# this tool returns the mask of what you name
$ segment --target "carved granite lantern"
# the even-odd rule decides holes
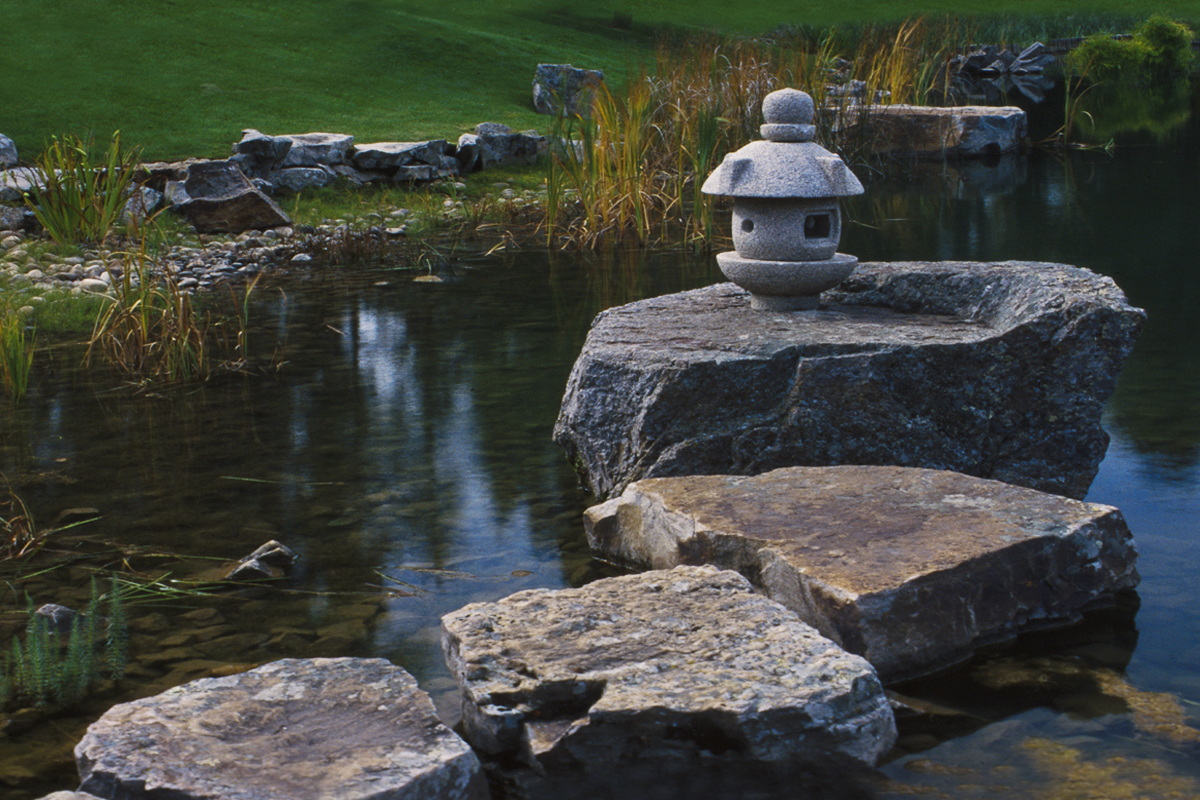
[[[763,102],[765,124],[760,127],[763,138],[728,155],[702,186],[703,193],[735,197],[732,216],[735,251],[717,254],[718,265],[727,278],[751,293],[751,307],[759,310],[792,311],[817,309],[821,292],[837,285],[855,269],[857,258],[836,252],[842,228],[838,197],[861,194],[864,187],[839,157],[815,143],[814,104],[808,93],[786,88],[767,95]]]

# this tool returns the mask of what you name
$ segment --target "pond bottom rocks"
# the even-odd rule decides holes
[[[1023,629],[1078,620],[1081,609],[1138,583],[1136,546],[1119,510],[946,471],[891,467],[842,466],[786,468],[751,477],[722,475],[651,479],[635,482],[620,497],[589,509],[584,516],[590,545],[603,557],[654,569],[701,562],[739,571],[827,637],[870,661],[885,679],[898,679],[932,671],[965,656],[983,644],[1014,636]]]
[[[598,778],[601,783],[671,770],[715,756],[735,763],[766,762],[792,765],[848,763],[865,770],[889,750],[896,736],[893,714],[875,672],[863,659],[846,653],[779,604],[757,594],[741,575],[711,567],[686,567],[597,581],[580,589],[522,591],[496,602],[469,605],[442,618],[447,661],[464,693],[464,735],[480,752],[526,764],[526,782],[539,775],[552,782],[563,771],[582,780],[577,789]]]
[[[82,783],[78,790],[109,800],[135,800],[142,798],[253,800],[360,800],[399,797],[483,800],[489,795],[478,759],[459,737],[439,722],[430,699],[407,672],[382,659],[338,658],[278,661],[238,675],[194,681],[152,697],[117,705],[91,726],[74,751]]]

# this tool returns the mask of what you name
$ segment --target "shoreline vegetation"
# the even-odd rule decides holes
[[[1052,146],[1070,146],[1084,95],[1098,76],[1110,83],[1124,75],[1146,83],[1168,75],[1186,75],[1192,60],[1190,28],[1164,18],[1114,13],[1095,3],[1092,11],[1068,14],[913,17],[894,22],[779,25],[756,37],[685,30],[653,21],[671,3],[623,2],[607,20],[549,12],[550,25],[572,24],[588,44],[580,54],[611,70],[589,120],[536,116],[528,100],[499,89],[489,112],[460,108],[453,64],[445,66],[449,91],[439,91],[440,138],[450,138],[459,113],[474,113],[476,121],[531,121],[549,134],[550,154],[533,167],[511,167],[418,187],[325,188],[279,198],[297,225],[276,249],[321,264],[380,263],[430,273],[446,259],[431,241],[475,238],[507,250],[531,246],[573,250],[615,246],[710,248],[723,237],[713,219],[714,201],[699,193],[699,185],[724,156],[756,138],[762,97],[788,85],[811,93],[819,110],[817,139],[861,172],[877,172],[865,116],[871,103],[940,104],[972,98],[953,98],[951,59],[976,42],[1021,48],[1038,40],[1094,33],[1066,62],[1068,91],[1063,126]],[[87,362],[98,353],[136,386],[206,379],[217,366],[243,372],[249,365],[250,296],[258,277],[242,291],[195,299],[161,264],[169,253],[228,247],[233,237],[200,237],[167,212],[131,225],[118,220],[135,162],[169,154],[184,140],[169,136],[150,144],[124,131],[103,136],[94,132],[53,134],[34,163],[47,187],[29,202],[45,233],[0,243],[0,268],[10,275],[0,296],[0,310],[27,323],[0,326],[1,382],[14,403],[28,391],[38,333],[49,339],[90,335]],[[18,280],[62,262],[101,264],[111,277],[107,294],[45,289]],[[293,133],[333,129],[330,120],[304,127],[304,118],[278,114],[264,125],[266,98],[248,90],[238,105],[246,117],[237,124]],[[108,103],[102,96],[91,97],[87,119],[116,110],[127,118],[142,106]],[[380,247],[385,220],[404,220],[405,247]],[[366,141],[378,123],[364,105],[349,128],[358,141]],[[514,10],[508,31],[527,42],[538,26]],[[171,124],[193,137],[209,136],[212,129],[178,116]],[[29,122],[43,98],[12,136],[21,146]],[[613,72],[609,66],[618,55],[639,64]],[[495,46],[496,58],[518,58],[520,50]],[[76,112],[66,105],[54,123],[64,126]],[[745,29],[759,23],[749,11],[735,22]],[[1113,42],[1111,33],[1136,32],[1130,41]],[[100,154],[92,141],[109,137],[112,143]],[[596,36],[606,37],[604,57],[598,56]],[[548,57],[529,44],[525,58]],[[191,157],[206,150],[195,137]],[[269,358],[276,369],[283,362],[278,351]],[[408,132],[425,132],[415,119]],[[208,350],[224,347],[223,360]],[[471,20],[493,19],[478,11]]]

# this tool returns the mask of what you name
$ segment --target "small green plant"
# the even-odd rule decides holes
[[[8,309],[0,323],[0,380],[14,402],[19,402],[26,393],[32,366],[35,343],[35,337],[27,336],[25,317]]]
[[[138,149],[123,149],[119,131],[114,133],[111,142],[99,161],[93,161],[91,142],[72,135],[53,137],[43,153],[34,162],[35,190],[25,200],[50,237],[60,244],[98,243],[107,238],[120,218],[135,176],[134,168],[138,162]]]
[[[28,604],[29,619],[23,639],[15,636],[0,665],[0,708],[39,706],[52,703],[71,707],[83,700],[98,680],[106,676],[118,680],[123,676],[128,655],[127,625],[119,591],[114,582],[109,592],[101,596],[93,577],[89,602],[84,612],[73,617],[69,633],[58,632],[46,617],[36,614],[30,598]]]

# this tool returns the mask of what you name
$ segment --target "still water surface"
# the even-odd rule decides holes
[[[150,694],[234,662],[258,662],[291,655],[382,655],[412,672],[453,720],[457,701],[439,649],[439,616],[468,602],[495,599],[524,588],[572,586],[615,572],[588,558],[580,516],[589,502],[550,435],[567,376],[595,312],[612,305],[720,281],[711,257],[628,253],[593,261],[523,252],[504,257],[459,259],[441,284],[413,283],[409,273],[380,271],[292,278],[258,292],[256,344],[266,352],[282,341],[287,363],[275,376],[228,380],[160,396],[113,390],[72,369],[78,353],[57,349],[28,401],[17,410],[0,403],[0,465],[42,521],[67,508],[95,507],[104,517],[85,528],[94,539],[123,545],[100,559],[155,575],[190,579],[275,537],[301,553],[297,574],[280,590],[147,603],[134,610],[136,662],[127,696]],[[868,194],[850,203],[842,250],[865,260],[1035,260],[1071,263],[1111,276],[1150,317],[1105,415],[1114,442],[1087,499],[1121,507],[1140,546],[1142,585],[1119,606],[1067,631],[1027,638],[935,679],[897,688],[927,704],[928,713],[903,721],[901,743],[883,768],[888,796],[931,791],[946,797],[1200,797],[1200,563],[1195,554],[1200,504],[1200,272],[1194,248],[1200,216],[1200,126],[1176,107],[1170,124],[1121,136],[1113,153],[1039,153],[994,164],[924,166],[892,179],[865,175]],[[69,749],[89,719],[65,718],[0,739],[0,796],[16,799],[74,786]],[[23,584],[39,602],[77,598],[91,560]],[[10,586],[0,586],[4,607],[24,606]]]

